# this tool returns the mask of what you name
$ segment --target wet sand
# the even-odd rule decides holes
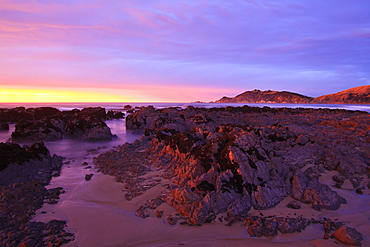
[[[92,173],[81,165],[81,160],[75,160],[63,168],[61,177],[54,178],[49,187],[63,186],[67,193],[61,195],[59,203],[55,205],[45,204],[43,208],[38,211],[35,220],[46,222],[52,219],[67,220],[68,229],[75,234],[75,241],[69,243],[65,246],[91,247],[96,246],[205,246],[321,246],[346,246],[333,239],[323,240],[323,225],[311,225],[301,233],[287,234],[281,234],[271,239],[250,237],[244,224],[238,223],[232,226],[226,226],[225,223],[217,222],[200,226],[185,226],[178,224],[174,226],[169,224],[166,219],[166,214],[176,214],[175,210],[165,203],[156,209],[165,211],[163,218],[156,218],[154,209],[149,218],[143,219],[135,215],[134,211],[148,200],[156,197],[162,189],[163,184],[168,183],[165,179],[158,185],[150,189],[140,196],[128,201],[124,198],[123,184],[117,183],[113,177],[97,173],[93,177],[91,181],[84,181],[84,174]],[[347,225],[353,227],[364,234],[363,246],[370,246],[370,240],[366,233],[370,232],[370,196],[364,193],[362,200],[357,200],[358,196],[347,190],[337,190],[340,195],[346,198],[348,204],[344,205],[337,211],[324,210],[320,211],[315,211],[308,205],[303,204],[300,210],[289,209],[285,205],[292,200],[289,196],[276,207],[262,212],[266,216],[273,215],[294,217],[295,215],[310,218],[326,217],[351,222]],[[261,211],[251,210],[249,215],[259,215]],[[47,214],[40,214],[45,210]]]

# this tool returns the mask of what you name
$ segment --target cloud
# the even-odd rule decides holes
[[[342,1],[340,5],[335,0],[321,1],[295,1],[291,0],[269,1],[265,0],[209,1],[200,0],[156,1],[81,0],[49,1],[2,0],[0,8],[0,85],[16,83],[26,85],[31,82],[41,86],[50,84],[68,87],[77,86],[81,87],[142,88],[153,86],[169,88],[194,87],[216,89],[230,87],[230,92],[258,88],[289,90],[316,95],[331,90],[337,91],[368,82],[370,65],[368,60],[370,31],[369,1]],[[342,68],[352,68],[350,72]]]

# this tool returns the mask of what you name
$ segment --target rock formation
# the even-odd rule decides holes
[[[30,221],[36,210],[40,208],[44,202],[49,203],[55,203],[58,198],[59,194],[63,192],[62,188],[55,188],[47,190],[45,187],[50,181],[53,175],[60,171],[62,164],[62,159],[58,155],[50,156],[49,152],[43,143],[37,143],[27,147],[21,147],[17,144],[5,143],[0,143],[0,156],[2,157],[0,167],[0,246],[59,246],[72,240],[71,238],[72,234],[66,232],[64,228],[67,222],[54,220],[47,223],[35,222]]]
[[[369,160],[370,117],[368,113],[323,109],[274,109],[266,107],[260,108],[244,106],[206,109],[190,107],[184,108],[170,108],[157,110],[152,107],[147,107],[133,113],[127,117],[127,129],[144,129],[144,135],[132,144],[125,144],[116,150],[112,150],[95,158],[94,162],[101,172],[115,176],[117,180],[126,184],[128,200],[140,195],[146,190],[160,183],[161,178],[136,179],[149,172],[158,170],[165,171],[162,178],[170,179],[171,183],[166,185],[161,193],[157,198],[172,206],[192,224],[201,224],[214,221],[219,214],[226,213],[229,219],[248,216],[249,209],[262,210],[274,207],[289,195],[302,204],[310,204],[314,210],[336,210],[347,202],[331,186],[320,181],[321,174],[327,171],[336,171],[342,182],[349,179],[356,189],[368,172]],[[150,214],[150,208],[144,205],[137,213],[146,217]],[[261,220],[267,224],[278,224],[286,219],[277,219],[272,221]],[[304,229],[307,224],[303,224],[296,229]],[[296,220],[288,220],[294,225]]]
[[[80,110],[75,109],[70,111],[60,111],[57,109],[49,107],[31,108],[17,107],[19,108],[7,109],[0,109],[0,116],[2,121],[7,122],[16,122],[15,130],[12,134],[12,139],[18,141],[48,141],[61,139],[65,137],[74,138],[89,141],[110,140],[113,136],[109,128],[104,121],[108,119],[121,118],[125,115],[120,112],[110,111],[106,112],[104,108],[99,107],[87,108]]]

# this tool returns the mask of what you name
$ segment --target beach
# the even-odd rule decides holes
[[[128,188],[125,182],[117,183],[117,176],[112,176],[100,166],[95,167],[96,157],[109,154],[111,149],[125,156],[122,145],[125,141],[132,143],[139,138],[139,143],[144,143],[138,131],[125,129],[126,122],[122,120],[107,120],[113,134],[117,134],[119,138],[112,141],[92,142],[82,142],[68,139],[59,141],[45,142],[52,153],[58,153],[66,158],[59,177],[53,178],[47,188],[63,187],[65,193],[61,194],[57,204],[44,204],[42,208],[38,209],[32,221],[48,222],[55,219],[66,221],[67,225],[66,230],[74,235],[74,240],[62,246],[246,246],[298,246],[346,246],[334,238],[324,239],[324,227],[322,223],[312,223],[300,232],[285,234],[280,233],[273,237],[252,237],[248,231],[246,224],[243,220],[233,222],[229,227],[226,212],[219,212],[212,222],[195,225],[189,223],[188,218],[178,212],[175,208],[164,202],[155,209],[148,209],[149,217],[141,218],[135,212],[142,206],[147,204],[150,199],[157,198],[174,181],[166,170],[162,167],[151,164],[146,173],[137,175],[136,179],[150,185],[147,190],[139,191],[140,195],[128,200],[126,194],[133,188]],[[252,207],[248,213],[248,217],[277,217],[296,218],[300,217],[322,222],[326,219],[341,222],[345,222],[346,226],[354,228],[363,235],[362,246],[370,245],[370,240],[366,233],[369,232],[370,200],[368,189],[364,189],[363,194],[357,194],[350,180],[345,180],[340,188],[335,187],[336,182],[332,179],[334,175],[338,175],[338,171],[332,170],[323,172],[319,178],[319,182],[328,186],[347,202],[343,204],[336,210],[323,209],[319,211],[312,208],[311,204],[300,203],[301,209],[293,209],[285,206],[295,199],[289,194],[275,206],[267,209],[256,209]],[[366,187],[368,183],[368,177],[363,176],[357,188]],[[135,144],[134,152],[143,152],[147,146],[142,146]],[[173,226],[168,220],[168,215],[179,219]],[[163,211],[163,215],[160,219],[156,215],[156,211]],[[310,163],[301,170],[307,170],[314,165]],[[85,179],[87,174],[93,174],[90,181]],[[366,148],[359,144],[358,148]],[[113,168],[112,174],[117,173]]]

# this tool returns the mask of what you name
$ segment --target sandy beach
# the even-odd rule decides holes
[[[123,184],[115,182],[114,177],[97,173],[93,177],[91,181],[84,181],[82,174],[87,173],[76,161],[63,169],[61,177],[53,179],[50,187],[64,186],[67,193],[63,194],[58,204],[54,205],[44,204],[44,207],[39,210],[35,220],[45,222],[55,218],[67,221],[68,229],[75,234],[75,241],[69,243],[64,246],[94,247],[105,246],[218,246],[326,246],[346,246],[333,239],[323,240],[323,225],[311,225],[301,233],[287,234],[280,234],[272,239],[250,237],[243,223],[238,223],[232,226],[228,226],[224,223],[216,222],[199,226],[170,225],[165,218],[157,218],[153,210],[149,218],[143,219],[135,215],[135,210],[149,199],[155,197],[162,189],[163,184],[169,182],[164,180],[158,185],[145,192],[142,196],[137,197],[128,202],[124,197]],[[351,222],[350,226],[354,227],[364,234],[363,246],[370,246],[370,237],[365,233],[370,232],[370,196],[366,194],[361,195],[362,199],[357,201],[358,196],[349,191],[338,190],[341,196],[345,197],[348,203],[336,211],[325,210],[319,211],[314,210],[308,205],[303,204],[299,211],[285,207],[293,199],[288,197],[275,208],[264,210],[263,214],[267,216],[271,215],[284,216],[303,216],[309,218],[328,218]],[[157,210],[163,210],[167,214],[176,214],[175,210],[166,204],[162,204]],[[251,210],[249,215],[259,215],[262,211],[256,210]],[[49,212],[45,214],[40,214],[43,211]]]

